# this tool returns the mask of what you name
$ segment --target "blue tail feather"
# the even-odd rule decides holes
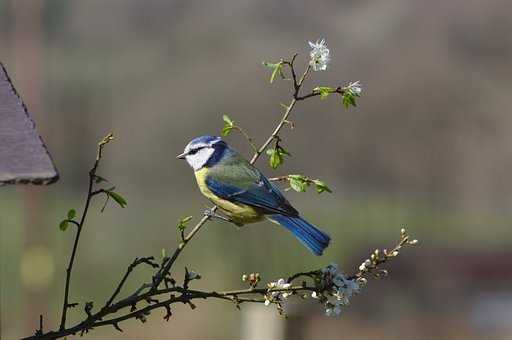
[[[330,237],[326,234],[302,218],[300,217],[293,217],[275,214],[277,215],[268,216],[269,218],[289,230],[309,249],[316,255],[322,255],[325,248],[329,245]]]

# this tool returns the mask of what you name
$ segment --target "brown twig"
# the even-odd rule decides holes
[[[288,120],[288,118],[292,111],[298,99],[298,95],[301,87],[303,83],[311,69],[311,67],[308,63],[308,65],[302,76],[298,82],[294,90],[293,98],[287,108],[283,116],[278,124],[268,139],[263,144],[254,155],[249,163],[254,164],[259,157],[266,149],[272,142],[273,140],[277,138],[280,131],[284,125]]]
[[[296,99],[297,101],[301,101],[312,97],[320,96],[321,94],[321,92],[317,90],[313,90],[308,94],[301,96],[297,97]],[[342,95],[344,95],[346,90],[344,89],[346,88],[338,87],[337,88],[330,90],[329,93],[336,93]]]
[[[61,330],[65,329],[65,326],[68,308],[70,308],[69,297],[69,290],[72,271],[80,237],[93,195],[94,197],[93,191],[94,183],[96,179],[96,172],[102,157],[103,147],[108,143],[114,139],[113,134],[110,133],[102,139],[98,144],[97,154],[95,162],[92,168],[89,172],[89,180],[87,197],[80,221],[77,226],[77,230],[68,266],[66,270],[66,275],[64,299],[59,329]]]

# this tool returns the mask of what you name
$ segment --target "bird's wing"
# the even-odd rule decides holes
[[[260,171],[243,159],[239,159],[235,162],[231,162],[213,167],[209,171],[205,181],[208,188],[216,195],[229,201],[241,203],[260,208],[264,213],[271,214],[279,213],[288,216],[298,216],[298,212],[290,204],[275,185],[270,182]]]

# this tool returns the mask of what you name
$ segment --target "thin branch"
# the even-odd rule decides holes
[[[280,131],[284,125],[288,120],[288,118],[292,111],[297,101],[299,91],[303,83],[311,68],[309,64],[308,64],[307,68],[298,82],[298,87],[296,87],[293,96],[294,97],[290,103],[287,107],[285,113],[271,135],[266,141],[258,150],[252,158],[250,162],[253,165],[259,157],[266,149],[272,142],[273,140],[277,138]]]
[[[298,96],[296,99],[297,101],[301,101],[312,97],[320,96],[321,94],[321,92],[316,90],[314,90],[308,94],[302,96]],[[344,89],[346,88],[338,87],[334,89],[328,92],[331,93],[336,93],[342,95],[344,95],[346,90]]]
[[[196,308],[192,301],[198,299],[219,299],[233,302],[239,309],[239,305],[246,302],[251,303],[264,303],[270,299],[276,304],[279,311],[280,305],[280,300],[275,300],[275,293],[284,293],[293,294],[318,292],[319,288],[317,282],[318,274],[322,272],[318,270],[298,273],[289,277],[285,282],[290,283],[303,277],[310,281],[311,285],[304,282],[287,287],[259,288],[251,286],[251,288],[226,291],[209,291],[193,290],[183,287],[164,288],[146,292],[140,295],[136,294],[118,302],[107,305],[97,312],[92,314],[92,304],[86,304],[87,319],[70,328],[57,331],[51,331],[45,334],[38,332],[33,336],[25,338],[30,340],[55,339],[78,333],[83,334],[95,328],[109,325],[122,332],[119,323],[132,318],[136,318],[142,321],[155,309],[162,308],[166,311],[164,318],[170,318],[170,305],[177,303],[189,304],[192,308]],[[389,257],[384,261],[378,262],[381,264],[397,256],[399,251],[406,245],[415,245],[418,241],[412,240],[402,229],[400,241],[391,252]],[[131,307],[129,313],[110,319],[105,318],[109,315],[113,315],[122,309]],[[136,304],[145,301],[149,304],[141,309],[136,309]],[[170,294],[168,298],[161,301],[154,298]],[[348,279],[359,280],[363,279],[356,274]],[[136,262],[143,262],[136,260],[132,265]]]
[[[241,133],[246,139],[250,145],[254,152],[258,152],[256,151],[258,150],[253,140],[244,129],[237,125],[233,125],[233,129],[235,129]]]
[[[112,133],[110,133],[99,142],[96,159],[92,168],[89,172],[89,178],[88,191],[86,201],[80,221],[77,226],[77,230],[68,266],[66,270],[66,276],[64,298],[61,317],[61,320],[59,328],[61,330],[65,329],[67,311],[70,306],[69,299],[69,290],[72,271],[80,237],[93,195],[93,188],[97,169],[102,156],[103,147],[114,138]]]
[[[294,85],[294,91],[298,91],[301,85],[298,83],[297,78],[296,72],[295,70],[294,63],[298,55],[299,54],[295,53],[290,61],[283,61],[283,64],[289,66],[291,72]]]
[[[153,267],[154,268],[158,268],[157,264],[153,262],[154,258],[155,257],[149,257],[137,258],[129,265],[125,274],[118,285],[116,289],[110,298],[106,303],[104,307],[105,308],[111,305],[114,300],[120,292],[127,279],[133,270],[134,269],[139,265],[144,263],[149,265]]]
[[[78,227],[81,225],[78,223],[78,222],[74,220],[66,219],[65,221],[69,223],[73,224]]]
[[[263,296],[269,292],[286,292],[315,291],[316,288],[311,286],[294,286],[284,289],[270,289],[266,288],[252,289],[254,288],[220,292],[212,291],[186,290],[182,288],[164,289],[157,291],[156,294],[161,294],[166,293],[170,290],[182,294],[178,296],[171,295],[168,299],[150,304],[143,308],[134,310],[124,315],[111,319],[103,320],[103,316],[113,314],[119,310],[117,304],[112,305],[95,314],[91,314],[87,319],[76,325],[70,328],[57,331],[52,331],[42,335],[37,335],[25,338],[23,340],[37,340],[55,339],[83,332],[87,332],[95,328],[109,325],[114,327],[120,331],[119,323],[126,320],[150,314],[152,310],[160,308],[167,310],[171,304],[179,303],[190,304],[192,300],[200,299],[202,300],[210,298],[232,301],[238,304],[245,302],[264,303],[265,299],[259,299],[252,297],[242,297],[247,295],[258,296]]]

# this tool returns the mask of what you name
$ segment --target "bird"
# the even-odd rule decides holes
[[[272,222],[282,226],[288,230],[305,246],[315,255],[322,255],[329,244],[330,238],[327,234],[301,217],[299,213],[284,196],[278,187],[266,177],[261,172],[221,138],[216,136],[204,135],[193,139],[187,144],[183,152],[176,157],[180,159],[185,159],[194,171],[196,180],[201,193],[219,208],[225,216],[218,214],[211,210],[206,210],[205,215],[233,223],[238,226],[261,221],[266,218]]]

